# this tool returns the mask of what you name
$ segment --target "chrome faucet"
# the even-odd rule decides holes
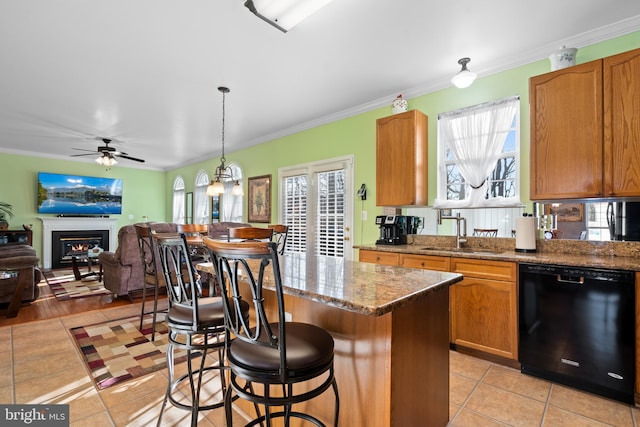
[[[467,242],[467,227],[466,218],[462,217],[459,212],[454,216],[442,216],[442,209],[437,209],[437,224],[441,225],[443,219],[451,219],[456,221],[456,248],[459,249],[461,248],[463,244]],[[462,227],[460,226],[462,221]]]

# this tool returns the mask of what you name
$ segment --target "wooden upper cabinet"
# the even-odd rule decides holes
[[[579,199],[610,197],[640,197],[640,49],[631,51],[530,78],[531,138],[531,179],[530,200]]]
[[[531,78],[530,84],[531,138],[530,160],[531,164],[530,195],[531,200],[588,198],[602,196],[603,157],[602,82],[602,63],[598,60],[574,66]]]
[[[418,110],[412,110],[380,119],[376,121],[376,206],[426,206],[428,193],[427,178],[427,144],[428,122],[427,116]]]
[[[605,196],[628,197],[640,196],[640,49],[627,52],[603,59],[604,86],[604,169],[605,173],[604,186]]]

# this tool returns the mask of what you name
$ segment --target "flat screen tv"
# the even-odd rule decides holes
[[[76,215],[106,215],[122,213],[122,179],[94,177],[38,172],[38,198],[37,202],[38,208],[38,213],[45,214]]]

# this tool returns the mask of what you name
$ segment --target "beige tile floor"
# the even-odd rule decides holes
[[[99,427],[104,426],[144,426],[155,425],[164,394],[167,378],[163,370],[102,390],[95,388],[68,332],[68,328],[139,314],[139,305],[132,305],[12,326],[0,327],[0,403],[59,403],[70,404],[71,426]],[[636,408],[520,374],[519,371],[455,352],[451,352],[450,387],[450,426],[637,426],[640,414]],[[163,426],[188,425],[189,416],[188,412],[168,406],[163,415]],[[199,426],[225,426],[223,409],[204,412],[199,419]],[[211,395],[218,391],[218,382],[212,380],[207,383],[207,393]],[[243,425],[241,415],[234,413],[234,425]]]

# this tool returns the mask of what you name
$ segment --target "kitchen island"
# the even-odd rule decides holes
[[[281,270],[285,295],[285,306],[293,321],[308,322],[324,328],[331,333],[335,341],[335,371],[340,397],[340,426],[446,426],[449,416],[449,341],[448,310],[449,286],[463,279],[460,274],[379,265],[349,261],[339,258],[309,256],[295,254],[281,256]],[[334,405],[332,393],[326,393],[300,406],[299,410],[312,413],[331,425]],[[273,281],[265,280],[265,299],[272,302]],[[249,414],[253,414],[253,407],[238,399],[235,403]],[[268,303],[268,309],[275,310],[275,303]],[[205,271],[210,265],[197,267]]]

